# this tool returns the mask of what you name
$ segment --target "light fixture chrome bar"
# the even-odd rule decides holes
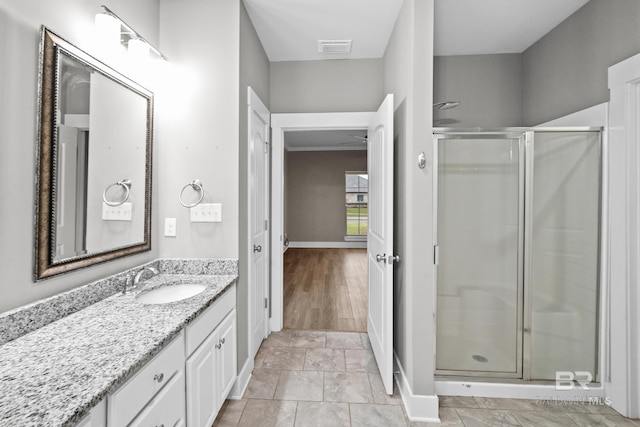
[[[105,14],[109,15],[118,20],[125,29],[132,34],[132,38],[135,38],[140,40],[147,44],[151,50],[155,53],[162,59],[168,61],[168,58],[158,49],[149,42],[136,31],[121,18],[105,5],[100,5],[104,10]]]

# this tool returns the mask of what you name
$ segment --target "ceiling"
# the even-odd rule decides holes
[[[297,131],[289,131],[284,133],[284,143],[286,151],[314,151],[357,150],[366,150],[367,146],[366,141],[362,140],[367,136],[367,129],[357,130],[342,129],[338,130],[319,130]]]
[[[403,0],[243,0],[253,24],[271,62],[333,59],[382,58],[402,4]],[[501,53],[520,53],[589,1],[587,0],[435,0],[435,42],[434,51],[436,55],[455,55]],[[366,136],[366,131],[344,130],[285,132],[285,148],[290,151],[345,150],[366,149],[366,145],[352,135]],[[353,40],[351,54],[318,54],[318,40]]]
[[[248,13],[271,62],[347,58],[382,58],[403,0],[244,0]],[[319,54],[317,46],[318,40],[335,40],[352,39],[352,54]]]
[[[243,0],[270,62],[332,59],[382,58],[403,0]],[[589,0],[435,0],[435,55],[453,55],[499,53],[518,53],[523,51],[587,2]],[[353,40],[351,54],[318,54],[318,40],[346,40]]]

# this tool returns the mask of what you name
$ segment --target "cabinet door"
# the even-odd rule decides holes
[[[86,416],[78,423],[76,427],[105,427],[107,424],[106,403],[106,399],[104,399],[99,403],[95,407],[91,409],[90,413]]]
[[[236,334],[236,312],[234,309],[221,323],[216,330],[215,335],[217,335],[217,372],[216,379],[218,392],[216,399],[216,412],[220,409],[236,380],[237,376],[237,357]]]
[[[218,342],[217,335],[214,331],[191,356],[186,362],[187,382],[187,419],[189,427],[199,427],[212,425],[218,410],[217,404],[216,382],[216,359],[218,351],[215,346]]]

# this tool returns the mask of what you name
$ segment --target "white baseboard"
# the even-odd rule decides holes
[[[540,384],[513,384],[466,381],[448,380],[437,380],[434,385],[435,391],[439,396],[479,396],[491,398],[505,398],[520,399],[543,400],[561,400],[575,398],[595,402],[600,402],[600,398],[605,398],[605,389],[601,386],[590,386],[588,390],[584,390],[577,387],[569,393],[567,390],[557,390],[555,384],[542,385]]]
[[[289,245],[290,248],[367,248],[367,242],[303,242],[297,242],[291,241]]]
[[[439,404],[437,395],[417,395],[413,394],[408,380],[395,352],[394,357],[395,373],[394,377],[408,417],[410,421],[440,423],[439,414]]]
[[[249,357],[242,368],[237,377],[236,381],[227,398],[233,400],[238,400],[242,399],[242,398],[251,378],[254,365],[254,357]]]

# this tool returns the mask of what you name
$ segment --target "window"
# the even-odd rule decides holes
[[[366,172],[345,172],[345,179],[346,233],[346,237],[353,236],[366,236],[368,225],[368,176]]]

